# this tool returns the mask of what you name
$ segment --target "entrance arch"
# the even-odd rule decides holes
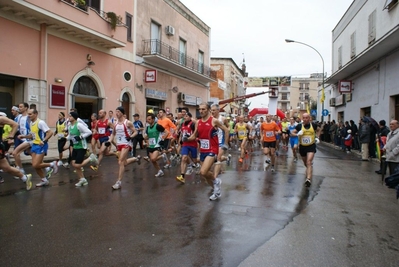
[[[125,87],[121,92],[120,97],[120,101],[119,99],[120,104],[125,110],[126,117],[127,119],[132,121],[132,115],[136,113],[135,106],[135,96],[133,92],[129,87]]]
[[[69,93],[69,108],[77,108],[80,118],[90,125],[90,118],[92,113],[96,113],[103,108],[104,104],[105,91],[102,83],[100,79],[90,68],[86,68],[75,75],[71,82]]]

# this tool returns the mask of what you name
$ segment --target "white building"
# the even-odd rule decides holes
[[[378,121],[382,119],[389,121],[394,118],[399,119],[399,9],[398,0],[354,0],[332,32],[332,74],[326,81],[326,85],[324,108],[329,110],[331,114],[330,119],[345,121],[353,120],[357,123],[361,117],[366,115],[372,117]],[[352,84],[352,90],[347,95],[341,92],[351,88],[345,86]]]

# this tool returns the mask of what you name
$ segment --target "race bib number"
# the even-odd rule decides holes
[[[156,139],[154,138],[149,138],[149,145],[156,145]]]
[[[36,134],[32,132],[30,133],[32,137],[31,141],[32,140],[35,140],[36,138]]]
[[[64,134],[60,133],[56,134],[58,135],[58,138],[61,138],[59,139],[64,138]]]
[[[238,135],[241,136],[245,136],[245,131],[238,131]]]
[[[311,144],[312,142],[312,137],[308,136],[303,136],[301,139],[301,143],[304,144]]]
[[[200,142],[200,148],[203,149],[208,149],[210,148],[210,144],[209,140],[203,139],[201,139]]]
[[[266,133],[266,137],[273,137],[274,136],[274,132],[272,131],[267,131]]]
[[[98,128],[98,133],[101,134],[105,134],[105,128]]]

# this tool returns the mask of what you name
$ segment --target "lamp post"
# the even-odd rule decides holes
[[[325,121],[324,120],[324,117],[322,113],[324,109],[324,80],[325,82],[324,73],[324,60],[322,56],[319,52],[318,50],[317,50],[313,47],[305,43],[296,41],[289,39],[285,39],[285,42],[290,43],[296,43],[304,45],[312,49],[317,52],[317,53],[320,57],[322,61],[322,67],[323,71],[322,76],[322,95],[321,97],[323,101],[322,100],[321,118],[321,122]]]

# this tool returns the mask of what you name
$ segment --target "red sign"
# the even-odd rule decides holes
[[[65,86],[51,85],[50,86],[50,108],[65,108],[66,92]]]
[[[156,82],[157,71],[155,70],[146,70],[145,73],[145,82],[148,83],[152,82]]]

